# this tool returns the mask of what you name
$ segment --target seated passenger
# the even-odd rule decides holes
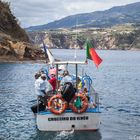
[[[60,65],[58,69],[60,71],[65,71],[66,69],[66,65]]]
[[[52,68],[54,69],[50,69],[49,73],[50,77],[50,80],[49,81],[52,86],[53,90],[53,93],[56,89],[56,81],[57,83],[56,74],[56,68]]]
[[[59,73],[58,74],[58,81],[60,82],[62,80],[64,71],[66,70],[66,65],[60,65],[58,69]]]
[[[70,76],[68,71],[66,69],[63,73],[63,77],[60,83],[60,86],[64,85],[66,83],[72,83],[73,85],[73,80],[71,76]]]
[[[77,76],[77,80],[78,90],[81,91],[82,89],[82,82],[80,78],[78,77]]]

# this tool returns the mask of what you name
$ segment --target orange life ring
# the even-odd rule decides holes
[[[73,112],[77,113],[81,113],[85,112],[88,107],[88,100],[86,96],[80,93],[78,93],[78,94],[74,96],[74,97],[69,104],[69,106]],[[79,97],[80,97],[81,103],[81,107],[79,108],[77,108],[74,104],[78,98]]]
[[[52,96],[48,102],[48,107],[50,111],[51,112],[57,115],[59,115],[63,113],[67,107],[68,106],[66,101],[64,100],[60,94],[59,94]]]

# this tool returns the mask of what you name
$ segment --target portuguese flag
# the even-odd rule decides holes
[[[96,52],[93,46],[89,40],[87,40],[85,44],[86,50],[86,57],[87,59],[91,59],[95,64],[97,68],[98,68],[98,67],[102,61],[102,60]]]

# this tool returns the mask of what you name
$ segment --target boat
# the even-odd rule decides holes
[[[71,75],[74,81],[75,89],[75,93],[71,100],[67,102],[64,97],[63,99],[62,93],[59,89],[59,85],[57,81],[57,85],[56,94],[52,96],[49,100],[45,110],[36,112],[36,118],[37,128],[41,131],[49,131],[78,130],[98,130],[100,127],[101,122],[100,115],[101,114],[99,104],[99,96],[98,94],[92,86],[92,78],[89,76],[85,74],[81,76],[78,73],[78,67],[81,65],[88,65],[87,60],[85,61],[53,61],[53,65],[56,69],[57,73],[57,79],[59,78],[58,75],[58,69],[60,65],[69,65],[69,67],[74,65],[75,67],[75,74]],[[78,78],[80,79],[81,83],[86,83],[86,88],[80,87],[82,88],[78,89]],[[81,105],[77,105],[79,100],[80,104]]]
[[[37,112],[36,116],[37,124],[37,128],[42,131],[55,131],[70,130],[74,129],[75,130],[98,130],[100,125],[100,117],[99,100],[98,93],[96,93],[91,84],[92,84],[91,79],[89,76],[85,75],[81,77],[81,80],[87,81],[88,85],[88,90],[87,88],[88,94],[88,96],[90,99],[87,104],[88,105],[84,111],[79,111],[81,110],[80,108],[78,113],[78,110],[74,112],[70,108],[66,108],[64,112],[57,113],[53,113],[48,109],[44,111],[41,111]],[[59,65],[75,65],[76,73],[77,74],[74,76],[73,76],[76,80],[78,76],[78,65],[84,65],[88,64],[85,62],[69,61],[63,62],[59,61],[61,62],[55,62],[56,67],[57,69]],[[59,100],[58,98],[55,98],[56,102],[63,106],[64,102],[64,101]],[[79,95],[82,94],[83,91],[79,91],[79,94],[77,91],[76,95],[80,97]],[[62,96],[59,94],[58,94],[58,95]],[[71,103],[70,101],[69,105]],[[54,96],[56,96],[55,94]],[[58,109],[57,111],[59,111]]]

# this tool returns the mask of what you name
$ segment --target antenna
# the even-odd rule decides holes
[[[77,43],[78,32],[77,28],[78,22],[78,16],[76,19],[76,27],[75,25],[76,31],[76,35],[75,44],[76,42],[75,49],[75,53],[74,58],[76,62],[77,56],[77,47],[76,49],[78,42]]]

